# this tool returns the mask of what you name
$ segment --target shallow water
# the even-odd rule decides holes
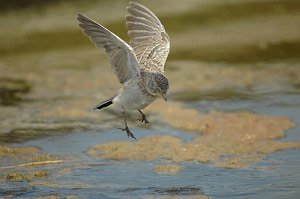
[[[120,161],[97,159],[86,154],[87,150],[96,144],[114,140],[127,140],[124,134],[116,129],[107,129],[104,133],[93,131],[83,131],[60,135],[52,136],[19,144],[11,144],[11,146],[36,146],[49,153],[64,157],[68,157],[66,163],[41,167],[50,174],[45,181],[36,180],[34,185],[29,182],[14,182],[8,181],[2,182],[0,195],[5,196],[8,192],[12,196],[18,196],[24,198],[52,195],[57,196],[72,196],[82,198],[130,198],[134,197],[145,198],[171,196],[184,198],[188,196],[205,195],[212,198],[297,198],[300,193],[300,175],[299,171],[300,157],[299,150],[293,149],[274,153],[258,163],[242,169],[233,169],[217,168],[209,164],[193,163],[179,163],[183,168],[177,175],[160,175],[153,172],[154,165],[161,163],[165,165],[165,161]],[[203,110],[203,103],[207,107],[228,111],[234,111],[245,109],[264,114],[286,115],[293,119],[297,126],[287,132],[287,136],[281,140],[300,140],[299,129],[300,117],[298,109],[300,104],[296,101],[298,94],[290,94],[286,93],[271,95],[263,99],[231,101],[222,100],[203,102],[195,102],[188,105]],[[163,134],[178,136],[188,141],[194,136],[189,136],[184,132],[166,127],[162,130]],[[156,129],[132,129],[139,138],[153,134]],[[67,168],[72,171],[66,172],[60,172]]]
[[[124,16],[126,3],[113,3],[109,1],[93,1],[89,4],[81,2],[47,3],[40,8],[28,6],[25,10],[13,5],[16,10],[7,8],[0,18],[3,29],[0,33],[0,38],[3,42],[0,49],[0,197],[9,198],[198,198],[271,198],[275,199],[296,198],[300,195],[300,91],[300,62],[299,55],[300,28],[299,2],[295,0],[231,1],[212,0],[204,1],[190,0],[188,4],[184,1],[170,7],[171,0],[159,1],[154,0],[146,4],[159,15],[170,35],[172,43],[172,50],[165,70],[171,85],[168,104],[160,100],[145,110],[150,124],[139,124],[136,120],[139,116],[135,113],[130,114],[129,125],[138,140],[131,140],[117,128],[122,126],[122,116],[112,107],[95,113],[89,109],[95,104],[115,94],[119,86],[109,67],[107,58],[88,41],[78,28],[75,16],[78,10],[98,20],[125,39]],[[179,147],[161,144],[162,149],[187,150],[191,148],[196,151],[190,160],[174,155],[166,159],[158,150],[147,151],[157,158],[147,160],[147,156],[129,148],[143,149],[143,138],[154,136],[165,140],[167,134],[173,143],[180,142]],[[118,150],[120,145],[126,145],[127,150],[108,159],[101,157],[105,152],[96,147],[108,143],[108,151]],[[206,156],[197,150],[196,145],[204,146]],[[263,147],[255,143],[271,144]],[[230,145],[238,144],[247,146],[235,147]],[[136,156],[125,155],[137,152]],[[15,25],[20,29],[16,33]],[[286,146],[281,143],[293,143]],[[33,162],[39,165],[29,165]]]

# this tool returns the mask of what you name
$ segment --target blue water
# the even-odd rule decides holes
[[[157,164],[165,163],[165,161],[119,161],[100,159],[88,156],[86,152],[89,148],[103,142],[115,140],[129,140],[122,131],[115,129],[105,129],[97,131],[87,131],[53,136],[12,145],[23,146],[36,146],[49,153],[58,155],[67,163],[44,166],[40,168],[50,172],[46,181],[58,184],[57,186],[49,186],[33,185],[28,182],[14,182],[6,181],[1,183],[0,196],[11,195],[17,198],[29,198],[52,195],[61,197],[72,196],[82,198],[158,198],[165,196],[175,196],[179,198],[203,194],[212,199],[233,198],[254,199],[261,198],[284,199],[300,197],[300,150],[289,150],[277,152],[268,156],[262,161],[247,168],[237,169],[216,168],[210,164],[194,163],[178,163],[183,169],[176,175],[161,175],[153,172],[153,167]],[[286,116],[292,119],[297,126],[287,131],[287,136],[281,140],[300,140],[300,107],[299,94],[275,94],[251,100],[241,100],[235,101],[229,100],[193,102],[186,105],[204,111],[206,106],[211,109],[225,111],[248,110],[260,114],[265,114]],[[189,135],[179,130],[166,127],[159,132],[178,136],[187,140],[192,139],[193,135]],[[131,129],[138,138],[154,134],[155,129]],[[61,170],[69,168],[71,172],[62,174]]]

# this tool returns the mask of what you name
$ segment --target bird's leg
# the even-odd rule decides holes
[[[137,110],[141,113],[142,117],[139,119],[138,120],[138,121],[143,122],[146,124],[150,122],[146,119],[146,118],[145,114],[140,110]]]
[[[126,114],[127,113],[123,112],[124,120],[125,127],[123,128],[118,128],[122,130],[122,131],[126,131],[128,137],[130,137],[136,139],[134,135],[133,136],[133,132],[132,134],[128,127],[126,118]]]

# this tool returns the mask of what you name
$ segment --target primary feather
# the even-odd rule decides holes
[[[84,33],[93,41],[98,48],[104,48],[106,53],[109,55],[110,61],[111,66],[118,79],[122,84],[132,78],[140,75],[140,70],[138,62],[134,52],[132,48],[125,42],[116,35],[101,25],[85,16],[79,13],[77,18],[80,23],[80,27],[82,28]]]
[[[140,4],[134,2],[130,2],[127,8],[130,15],[126,16],[126,25],[128,30],[128,34],[131,39],[130,43],[136,55],[138,61],[142,70],[147,69],[155,70],[158,72],[164,72],[164,65],[168,56],[170,48],[170,41],[169,37],[159,19],[147,8]]]

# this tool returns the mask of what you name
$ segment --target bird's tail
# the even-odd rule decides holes
[[[110,105],[114,103],[112,101],[115,97],[116,96],[113,97],[102,102],[97,105],[93,108],[93,110],[100,109],[110,106]]]

